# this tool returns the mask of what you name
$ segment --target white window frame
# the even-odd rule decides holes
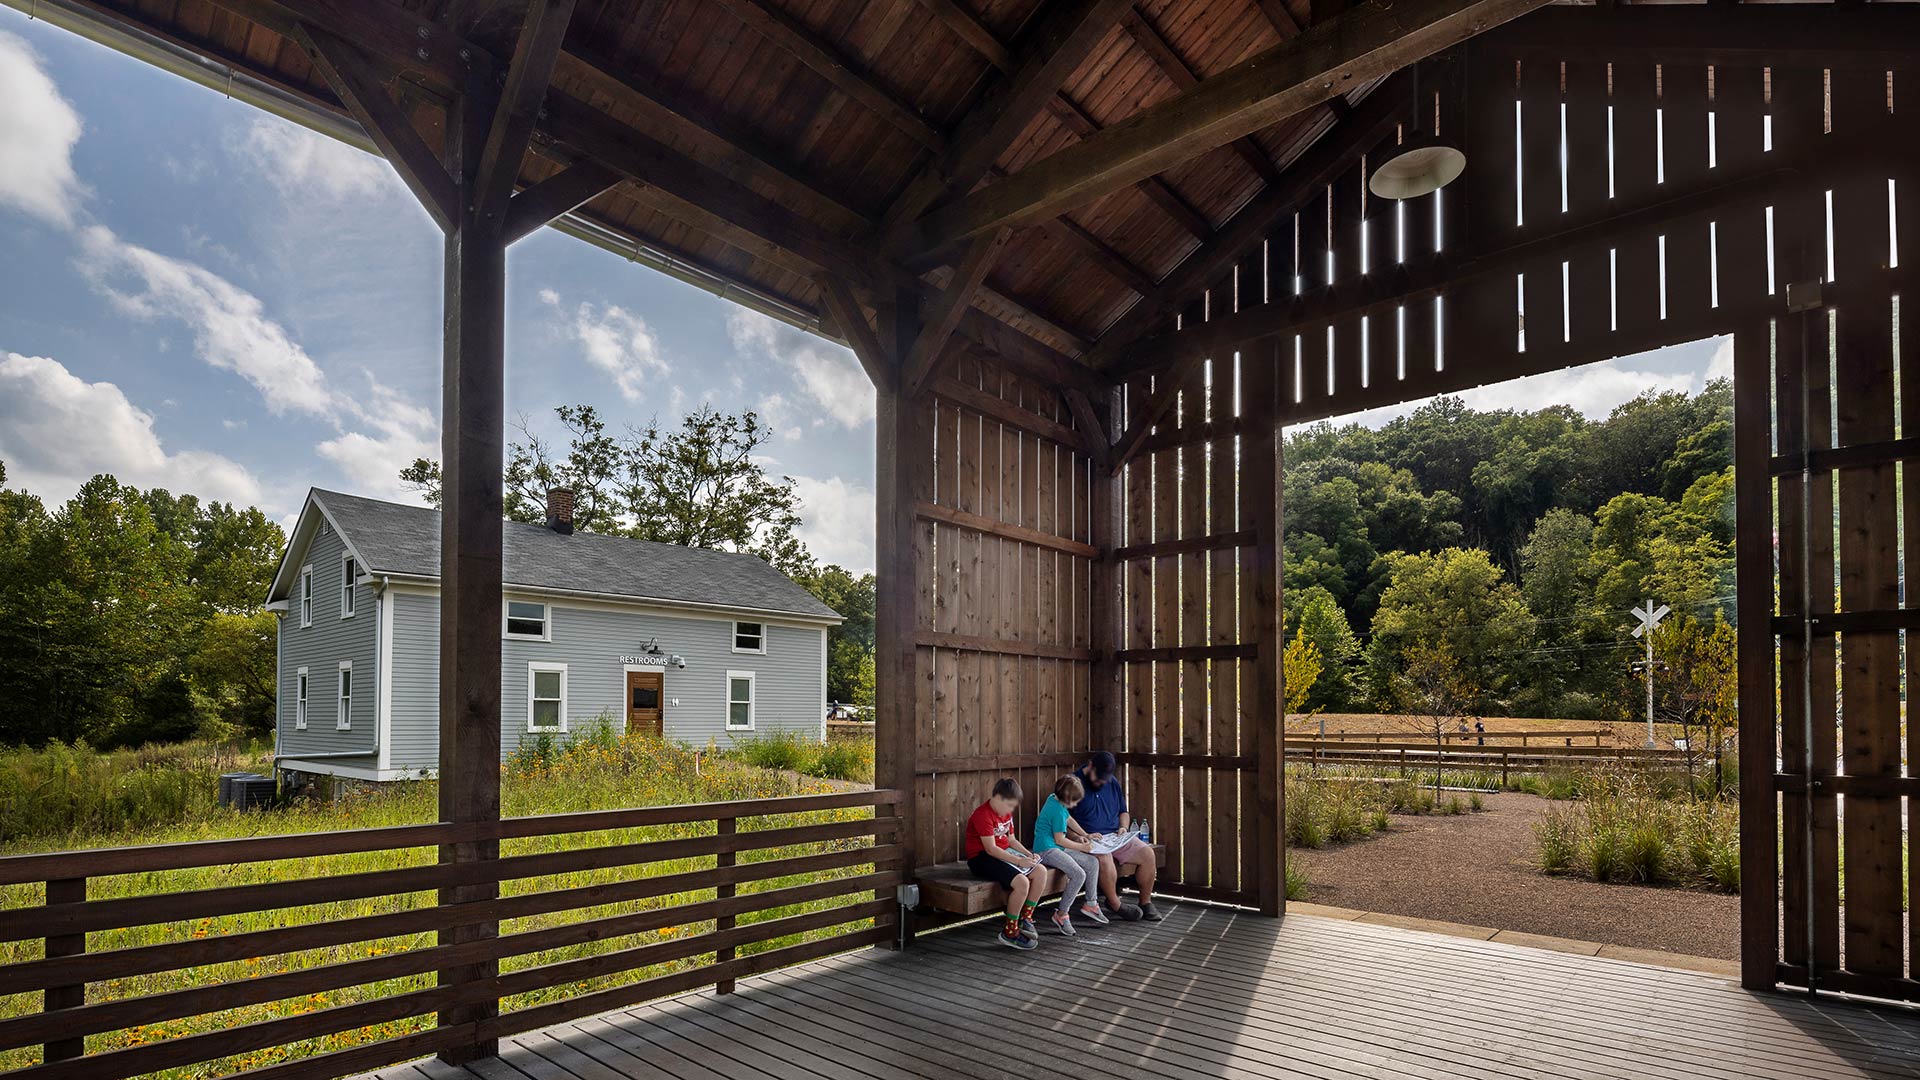
[[[533,661],[528,663],[527,689],[527,732],[532,733],[564,733],[568,731],[568,702],[569,688],[568,665],[564,663]],[[559,722],[557,726],[538,726],[534,721],[535,691],[535,672],[556,672],[560,675]]]
[[[728,670],[725,675],[726,681],[723,689],[725,704],[725,712],[723,718],[723,728],[728,731],[753,731],[756,726],[757,696],[757,672],[740,670]],[[744,679],[748,685],[748,697],[746,702],[748,713],[748,723],[744,726],[735,725],[732,721],[732,706],[737,703],[732,699],[732,686],[735,679]]]
[[[732,653],[766,655],[767,624],[760,622],[737,620],[733,622]],[[744,625],[753,625],[759,628],[757,635],[760,645],[756,648],[742,648],[739,644],[741,633],[740,628]]]
[[[354,617],[356,609],[354,589],[357,576],[358,561],[350,552],[342,555],[342,585],[340,595],[340,619],[348,619]]]
[[[353,685],[353,661],[343,660],[338,663],[338,672],[336,696],[336,730],[351,730],[351,709],[355,692]]]
[[[300,626],[304,628],[313,626],[312,565],[308,564],[301,567],[298,603],[299,603]]]
[[[545,601],[521,600],[504,599],[502,605],[502,639],[551,642],[553,606]],[[510,632],[508,628],[510,624],[510,608],[512,603],[536,604],[542,608],[542,634],[533,635]]]
[[[296,730],[306,730],[308,726],[308,709],[310,670],[307,666],[297,668],[296,677],[296,710],[294,726]]]

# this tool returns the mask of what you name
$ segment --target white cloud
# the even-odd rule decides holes
[[[643,318],[615,305],[601,307],[582,301],[568,317],[563,311],[565,337],[580,344],[588,362],[611,377],[625,399],[633,403],[659,394],[670,368],[651,329]],[[538,295],[543,303],[560,310],[560,297],[553,289],[542,289]],[[680,395],[675,389],[672,399],[677,402]]]
[[[364,406],[356,401],[351,409],[374,432],[348,431],[317,445],[319,454],[339,466],[357,493],[412,502],[419,502],[419,494],[398,481],[398,471],[418,458],[440,458],[439,426],[433,412],[410,402],[367,372],[369,388]]]
[[[839,477],[817,478],[794,476],[795,486],[801,505],[802,526],[796,532],[816,558],[825,563],[836,563],[856,573],[872,570],[874,565],[875,494],[871,488],[851,484]]]
[[[727,328],[732,345],[744,356],[761,358],[790,371],[800,389],[815,407],[846,428],[857,428],[874,420],[876,407],[873,387],[851,351],[761,314],[739,308],[728,315]]]
[[[382,198],[399,194],[404,190],[397,175],[385,161],[357,148],[276,117],[262,116],[253,119],[244,130],[229,135],[229,150],[286,195],[307,198],[317,197],[332,202]]]
[[[260,299],[196,264],[165,256],[123,240],[102,225],[82,229],[79,268],[121,310],[139,319],[175,319],[191,329],[201,358],[215,368],[235,372],[254,385],[274,415],[296,412],[319,416],[333,415],[334,405],[321,369],[280,324],[266,316]]]
[[[1684,371],[1660,372],[1619,367],[1616,362],[1605,362],[1528,376],[1463,391],[1456,395],[1469,407],[1480,410],[1537,410],[1550,405],[1569,405],[1590,419],[1603,419],[1619,405],[1647,391],[1693,393],[1702,384],[1697,373]],[[1376,428],[1412,412],[1433,399],[1425,398],[1370,410],[1341,419]]]
[[[82,132],[81,119],[40,65],[39,57],[22,38],[0,31],[0,203],[64,228],[73,224],[76,207],[86,193],[73,168],[72,151]]]
[[[1720,339],[1708,364],[1705,375],[1706,380],[1731,379],[1734,373],[1734,339],[1730,336]]]
[[[221,455],[200,451],[167,452],[153,428],[153,415],[134,406],[117,386],[108,382],[87,383],[54,359],[0,352],[0,460],[5,460],[9,485],[23,486],[50,501],[65,501],[92,475],[110,472],[123,482],[144,487],[158,486],[215,500],[254,504],[261,500],[261,487],[245,467]]]

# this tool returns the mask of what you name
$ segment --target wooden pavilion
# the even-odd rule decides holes
[[[1744,985],[1920,1001],[1920,924],[1904,914],[1902,822],[1919,787],[1920,729],[1901,723],[1920,599],[1900,575],[1920,554],[1920,487],[1900,479],[1920,444],[1920,348],[1898,306],[1920,243],[1912,89],[1920,80],[1920,6],[1898,3],[1553,4],[1523,0],[8,0],[8,5],[386,157],[446,234],[441,823],[410,828],[0,859],[0,884],[46,882],[45,906],[0,912],[0,933],[45,941],[44,958],[0,968],[0,994],[44,992],[44,1011],[0,1022],[0,1047],[45,1045],[32,1077],[123,1077],[428,1014],[439,1024],[264,1069],[262,1076],[329,1076],[430,1054],[498,1076],[501,1038],[870,944],[909,943],[915,916],[894,902],[919,867],[955,857],[965,810],[991,777],[1016,772],[1033,793],[1096,746],[1119,752],[1131,800],[1165,846],[1163,890],[1244,911],[1181,916],[1209,928],[1283,915],[1279,434],[1281,426],[1716,335],[1735,340]],[[506,247],[546,224],[854,349],[878,394],[879,752],[874,793],[502,821],[499,794],[503,299]],[[1881,1036],[1770,997],[1738,996],[1723,1020],[1781,1052],[1726,1069],[1625,1038],[1604,1070],[1569,1045],[1537,1065],[1574,1075],[1913,1075],[1911,1022],[1864,1011]],[[410,847],[438,849],[437,863],[377,873],[89,901],[89,878]],[[426,930],[437,945],[260,980],[122,1001],[87,992],[126,974]],[[101,951],[88,936],[118,928],[425,888],[439,903],[364,920]],[[427,971],[435,985],[384,999],[88,1055],[88,1035]],[[1465,152],[1465,175],[1431,195],[1396,203],[1371,194],[1367,177],[1405,144],[1431,135]],[[674,882],[528,894],[500,883],[582,865],[637,865],[669,856],[711,855],[713,869]],[[680,922],[712,927],[686,939],[503,973],[501,958]],[[709,828],[693,839],[503,857],[501,843],[672,822]],[[1317,941],[1325,964],[1389,982],[1394,946],[1317,927],[1292,940],[1268,926],[1264,949]],[[1631,1026],[1633,993],[1699,995],[1657,978],[1575,966],[1529,973],[1526,986],[1581,979]],[[517,934],[501,920],[685,891],[710,899]],[[1290,985],[1256,954],[1160,956],[1174,970],[1241,965],[1259,1002]],[[593,993],[564,994],[574,981],[695,956],[700,966]],[[782,842],[866,840],[869,846],[773,864],[735,857]],[[736,831],[736,820],[871,806],[871,819]],[[869,871],[764,893],[735,889],[772,875],[859,865]],[[1421,962],[1483,972],[1490,1001],[1505,991],[1488,956],[1440,949]],[[853,896],[855,903],[768,922],[735,922],[770,905]],[[1199,1057],[1172,1074],[1275,1068]],[[778,935],[837,927],[842,934],[748,953]],[[1391,1074],[1352,1055],[1311,1075]],[[660,1076],[642,1049],[616,1073]],[[501,999],[536,990],[547,1003],[503,1011]],[[1440,1072],[1488,1075],[1469,1052]],[[729,1057],[724,1075],[779,1073]]]

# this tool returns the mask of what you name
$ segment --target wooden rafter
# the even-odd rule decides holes
[[[1000,230],[976,239],[954,270],[952,278],[938,296],[910,350],[902,360],[900,385],[902,392],[910,399],[918,396],[932,372],[940,355],[1003,248],[1011,230]]]
[[[1191,91],[1154,106],[1022,170],[1019,174],[931,212],[909,228],[895,233],[895,253],[936,250],[1001,226],[1040,220],[1167,169],[1201,153],[1323,103],[1350,88],[1392,72],[1544,4],[1549,0],[1368,0],[1343,15],[1210,78]]]
[[[1148,54],[1167,78],[1184,93],[1199,85],[1201,79],[1153,24],[1136,8],[1129,8],[1121,23],[1131,38]],[[1230,144],[1234,152],[1268,185],[1279,182],[1280,171],[1265,151],[1252,136],[1246,136]]]
[[[930,12],[968,45],[1001,71],[1011,73],[1017,64],[1013,53],[988,27],[956,0],[916,0],[919,4]]]
[[[502,205],[512,194],[559,54],[574,7],[574,0],[532,0],[517,39],[475,173],[475,187],[470,197],[477,206],[490,208]]]
[[[1144,179],[1136,185],[1145,197],[1194,238],[1203,241],[1212,235],[1212,223],[1163,178],[1156,176]],[[1102,130],[1100,124],[1063,93],[1047,104],[1049,113],[1077,137],[1083,140]]]
[[[1081,389],[1069,387],[1063,391],[1063,396],[1090,452],[1097,467],[1106,467],[1110,459],[1111,449],[1105,427],[1099,418],[1087,393]]]
[[[559,172],[513,196],[508,202],[503,230],[503,241],[509,245],[527,236],[622,182],[624,178],[614,170],[597,162],[582,161],[562,168]]]
[[[363,52],[325,30],[303,25],[295,29],[317,68],[428,213],[443,230],[451,228],[460,214],[460,192],[434,151],[422,139],[410,119],[384,87],[385,79]]]
[[[937,153],[946,150],[946,139],[939,129],[908,102],[870,77],[859,63],[844,54],[785,11],[766,0],[716,0],[749,27],[775,43],[842,92],[871,109],[891,125]]]
[[[1081,359],[1093,368],[1109,368],[1126,347],[1153,325],[1172,306],[1189,299],[1213,282],[1229,263],[1255,243],[1281,215],[1292,212],[1312,192],[1324,188],[1334,174],[1391,132],[1410,106],[1411,82],[1404,74],[1383,82],[1354,110],[1347,121],[1316,142],[1288,168],[1284,183],[1265,189],[1239,210],[1213,241],[1195,250],[1151,292],[1113,324]]]
[[[947,149],[936,164],[922,171],[888,210],[888,222],[910,221],[931,205],[957,197],[973,187],[1082,62],[1128,8],[1128,0],[1065,0],[1047,7],[1022,49],[1015,68],[1006,79],[996,82],[960,122]]]
[[[877,390],[890,391],[897,383],[897,368],[884,349],[879,334],[868,320],[864,310],[846,283],[833,275],[820,275],[816,280],[824,304],[842,336],[861,364]]]
[[[599,91],[685,141],[691,152],[708,164],[738,178],[762,182],[791,195],[797,202],[820,206],[850,221],[871,223],[871,215],[853,205],[853,199],[832,190],[787,155],[750,132],[740,130],[657,85],[645,85],[618,70],[616,64],[581,43],[571,43],[558,68],[567,76]]]

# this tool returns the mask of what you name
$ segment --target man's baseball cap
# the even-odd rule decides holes
[[[1103,781],[1111,777],[1117,764],[1113,754],[1104,750],[1093,752],[1090,758],[1092,776]]]

